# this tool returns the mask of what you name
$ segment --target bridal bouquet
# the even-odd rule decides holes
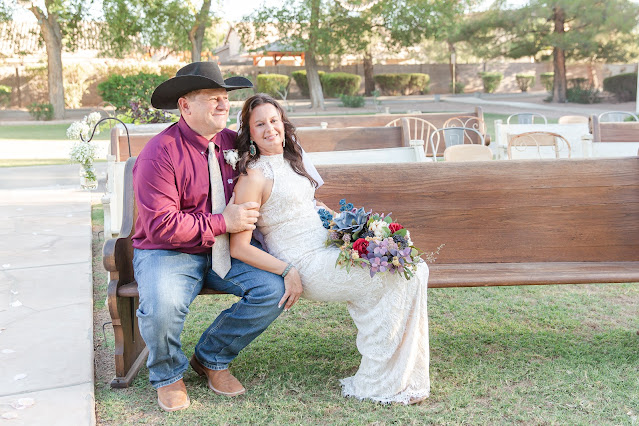
[[[420,251],[414,247],[410,237],[410,232],[388,215],[366,212],[363,207],[355,208],[352,203],[347,203],[344,198],[340,202],[340,211],[334,214],[324,209],[317,211],[324,226],[329,230],[326,246],[338,246],[340,250],[336,263],[350,271],[351,266],[369,267],[371,278],[377,273],[388,272],[392,274],[398,273],[409,279],[414,274],[417,264],[422,262]]]

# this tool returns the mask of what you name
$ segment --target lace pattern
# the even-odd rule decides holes
[[[273,171],[271,166],[269,162],[267,161],[259,161],[252,163],[247,166],[250,169],[257,169],[261,170],[265,178],[270,179],[268,180],[273,180]]]
[[[345,302],[358,330],[356,345],[363,358],[355,375],[341,380],[343,395],[386,403],[408,403],[411,399],[427,397],[430,391],[427,304],[427,290],[428,268],[426,263],[420,264],[414,277],[409,281],[398,275],[375,275],[372,279],[366,269],[352,268],[349,274],[345,269],[334,267],[339,249],[325,246],[327,233],[313,206],[314,188],[308,179],[295,173],[282,155],[261,157],[252,167],[261,169],[265,174],[272,173],[273,187],[269,199],[262,205],[257,225],[271,254],[280,259],[293,263],[300,273],[304,290],[303,297],[313,300]]]

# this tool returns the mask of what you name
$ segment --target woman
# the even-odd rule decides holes
[[[425,263],[420,263],[414,277],[408,281],[400,275],[376,274],[372,279],[366,269],[351,268],[350,272],[334,266],[339,250],[335,247],[325,247],[327,233],[314,207],[315,180],[304,170],[300,147],[296,142],[294,128],[277,102],[268,95],[258,94],[246,100],[242,112],[241,123],[236,144],[240,158],[238,165],[240,176],[235,187],[235,203],[257,201],[261,206],[257,227],[262,232],[268,253],[256,249],[250,245],[251,231],[231,235],[231,255],[253,266],[285,276],[286,291],[281,303],[288,309],[302,296],[319,301],[345,301],[358,330],[357,346],[362,356],[360,367],[354,376],[341,380],[343,395],[387,403],[417,403],[428,397],[430,389],[427,308],[427,287],[428,269]]]

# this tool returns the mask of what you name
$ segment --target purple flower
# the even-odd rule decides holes
[[[372,278],[377,272],[385,272],[388,268],[388,259],[385,255],[381,257],[374,257],[370,259],[370,274]]]

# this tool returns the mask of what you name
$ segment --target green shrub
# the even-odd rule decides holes
[[[430,77],[428,74],[420,73],[410,73],[410,80],[408,88],[408,95],[413,94],[425,94],[429,92],[429,87]]]
[[[129,110],[122,114],[117,114],[117,118],[126,123],[139,124],[166,123],[174,122],[178,121],[179,117],[167,111],[144,107],[139,101],[131,101]]]
[[[540,77],[542,85],[543,85],[546,90],[546,91],[551,92],[553,91],[554,81],[554,72],[544,72],[546,73],[541,73]]]
[[[456,82],[455,85],[455,94],[465,93],[464,92],[466,84],[462,82]],[[451,81],[449,84],[449,90],[452,94],[453,90],[453,85]]]
[[[619,102],[623,102],[636,100],[637,92],[637,73],[625,73],[603,79],[603,89],[614,94]]]
[[[339,72],[334,73],[325,73],[320,76],[321,82],[325,97],[339,97],[339,95],[356,95],[360,88],[361,80],[361,76],[354,74]]]
[[[409,87],[411,80],[411,74],[405,73],[388,73],[386,74],[378,74],[374,76],[375,82],[383,95],[389,95],[394,96],[403,94],[405,88]]]
[[[356,95],[343,95],[343,94],[339,96],[342,106],[348,107],[355,108],[363,107],[365,103],[365,99],[364,96]]]
[[[516,74],[516,81],[519,87],[522,92],[527,92],[530,87],[534,86],[535,80],[535,75],[523,74]]]
[[[142,73],[132,75],[124,76],[116,74],[112,74],[104,81],[98,84],[98,91],[103,100],[111,103],[118,109],[128,109],[130,101],[140,101],[146,108],[150,103],[151,95],[157,86],[169,78],[169,76],[165,75]]]
[[[257,77],[257,91],[261,93],[266,93],[277,99],[286,99],[290,83],[290,77],[286,75],[276,74],[259,74]]]
[[[568,87],[566,90],[566,98],[568,102],[571,102],[585,104],[591,104],[600,102],[601,98],[599,90],[590,85],[585,78],[576,78],[568,80]]]
[[[249,76],[242,76],[249,79],[253,83],[254,88],[239,89],[228,92],[229,101],[242,101],[242,102],[252,96],[255,92],[255,88],[256,84],[253,77]],[[239,76],[240,75],[230,72],[228,72],[223,75],[225,80],[231,77]],[[233,117],[235,116],[231,114]]]
[[[48,121],[52,119],[54,114],[54,109],[52,104],[48,103],[40,103],[34,102],[27,106],[29,114],[37,120],[43,120]]]
[[[482,79],[485,94],[486,93],[491,93],[495,92],[503,78],[503,74],[499,72],[481,72],[480,75]]]
[[[302,96],[307,98],[310,97],[310,92],[306,72],[305,70],[301,70],[297,71],[294,71],[290,74],[295,81],[297,85],[300,90]],[[321,83],[322,76],[326,72],[322,71],[318,71]]]
[[[10,104],[11,98],[12,88],[8,86],[2,85],[0,85],[0,107],[6,107]]]

